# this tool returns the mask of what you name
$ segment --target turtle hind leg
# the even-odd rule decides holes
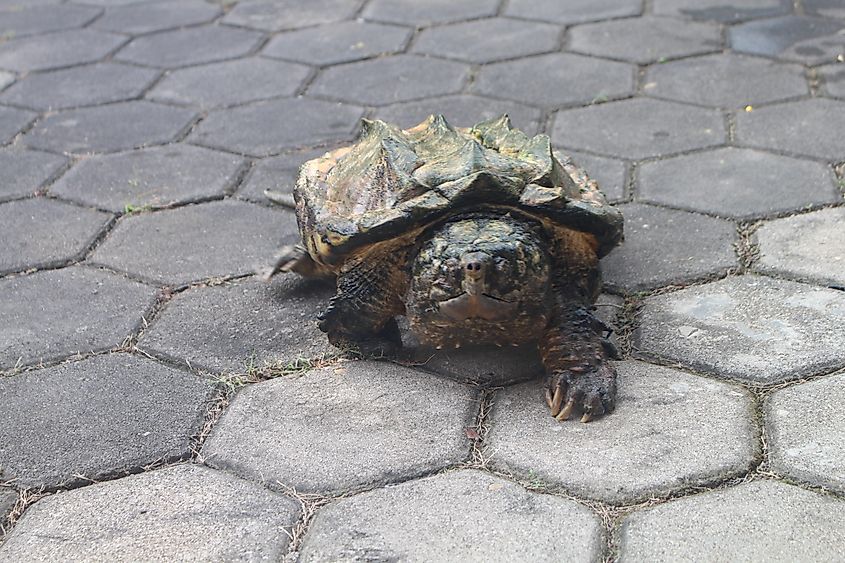
[[[268,266],[261,268],[256,272],[261,280],[268,281],[278,273],[295,272],[305,277],[320,278],[326,278],[334,276],[334,272],[325,266],[319,264],[313,260],[303,246],[298,245],[288,245],[281,248],[274,257],[273,261]]]

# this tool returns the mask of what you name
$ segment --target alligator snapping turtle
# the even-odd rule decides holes
[[[548,135],[530,137],[512,127],[507,115],[466,128],[454,128],[439,114],[405,131],[379,120],[364,120],[358,143],[332,151],[302,165],[294,193],[302,245],[283,248],[264,276],[289,270],[305,276],[337,276],[337,293],[317,320],[332,344],[371,356],[393,355],[402,344],[395,316],[408,315],[411,329],[421,341],[439,348],[471,344],[519,344],[536,341],[547,373],[545,396],[553,417],[562,421],[579,411],[583,422],[613,410],[615,397],[615,370],[607,361],[615,352],[604,336],[609,329],[590,312],[601,287],[598,260],[622,240],[621,212],[609,206],[596,184],[568,158],[553,154]]]

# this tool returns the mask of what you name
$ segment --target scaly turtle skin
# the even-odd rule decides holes
[[[318,322],[333,344],[373,356],[392,355],[402,344],[395,317],[406,314],[419,340],[437,347],[489,343],[504,345],[537,342],[547,373],[546,398],[553,416],[562,421],[580,410],[582,422],[611,411],[615,400],[615,371],[607,361],[614,351],[604,337],[607,327],[590,312],[601,287],[597,260],[622,241],[622,215],[607,202],[595,183],[569,159],[553,153],[547,135],[529,137],[512,127],[506,115],[462,130],[451,127],[442,116],[432,116],[414,128],[402,130],[381,121],[364,120],[359,142],[303,164],[294,192],[302,246],[283,248],[266,277],[278,271],[294,271],[306,276],[335,276],[338,290]]]

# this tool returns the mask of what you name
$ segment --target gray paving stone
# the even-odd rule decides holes
[[[602,261],[601,265],[605,284],[618,290],[629,292],[641,291],[671,284],[681,284],[726,271],[737,265],[733,247],[736,237],[736,228],[733,223],[725,220],[639,204],[632,203],[618,206],[625,218],[625,242]]]
[[[39,190],[63,168],[66,163],[66,159],[57,155],[24,149],[18,146],[13,146],[5,149],[0,149],[0,200],[30,195]]]
[[[845,18],[845,6],[838,0],[802,0],[802,6],[805,13],[810,15],[837,18]]]
[[[258,162],[249,173],[238,192],[236,196],[253,201],[264,203],[269,201],[264,194],[264,190],[291,194],[297,178],[300,166],[307,161],[321,156],[331,149],[327,147],[294,152],[264,159]]]
[[[432,24],[453,22],[495,15],[499,4],[498,0],[463,0],[459,3],[448,0],[429,0],[422,2],[415,0],[369,0],[362,14],[365,18],[417,27],[425,27]]]
[[[0,68],[20,72],[40,71],[93,62],[97,61],[116,49],[128,40],[122,35],[88,29],[80,29],[54,33],[46,35],[23,38],[0,43]]]
[[[228,475],[196,465],[179,465],[173,467],[94,485],[44,498],[30,508],[0,550],[0,562],[106,559],[111,560],[196,560],[201,561],[258,560],[281,560],[290,538],[284,532],[295,524],[298,510],[294,501]]]
[[[209,22],[221,13],[221,8],[203,0],[181,0],[177,3],[165,1],[155,2],[148,2],[110,7],[103,16],[95,22],[94,27],[106,30],[132,34],[146,33],[185,26],[194,25]]]
[[[347,21],[328,24],[317,27],[283,33],[272,38],[262,51],[262,55],[317,65],[329,65],[369,58],[375,55],[393,53],[402,50],[410,38],[412,32],[408,28],[361,21]]]
[[[413,55],[397,55],[388,57],[356,62],[323,70],[307,90],[310,94],[359,103],[363,105],[383,105],[441,95],[456,93],[463,87],[469,72],[468,65],[459,63]]]
[[[15,75],[9,72],[0,71],[0,91],[1,91],[8,86],[15,82]]]
[[[832,208],[801,215],[775,220],[760,227],[756,233],[760,254],[754,269],[830,285],[845,290],[845,208]]]
[[[731,28],[729,34],[731,48],[735,51],[774,57],[815,65],[827,62],[832,62],[845,51],[845,22],[827,18],[817,18],[802,16],[786,16],[778,18],[764,19],[739,25]]]
[[[712,560],[789,562],[794,561],[837,561],[845,548],[845,508],[842,501],[775,481],[758,481],[679,499],[653,508],[636,512],[623,521],[621,536],[621,560],[664,562]]]
[[[839,374],[800,384],[775,392],[766,403],[766,413],[772,469],[780,474],[831,490],[845,493],[845,450],[841,447],[845,440],[845,374]]]
[[[628,167],[624,161],[573,151],[566,151],[577,165],[585,170],[591,178],[597,181],[601,190],[611,202],[623,199],[626,195],[626,189],[628,174]]]
[[[823,89],[831,96],[839,98],[845,98],[845,65],[837,64],[822,66],[817,69],[820,75],[823,79]]]
[[[364,111],[360,107],[303,98],[259,102],[229,110],[212,112],[193,132],[190,139],[202,145],[260,157],[269,155],[293,147],[301,147],[343,140],[350,140]]]
[[[469,452],[469,442],[464,429],[472,425],[477,407],[474,391],[469,387],[386,362],[348,362],[312,371],[300,377],[277,379],[253,385],[238,394],[206,442],[202,453],[208,464],[272,485],[278,481],[301,492],[338,492],[378,483],[409,479],[465,460]]]
[[[0,274],[30,269],[55,266],[67,261],[80,258],[112,218],[110,214],[44,198],[36,198],[8,202],[0,206],[0,239],[5,249],[0,255]]]
[[[495,395],[487,443],[488,453],[495,468],[513,473],[523,478],[563,487],[572,493],[613,503],[628,503],[667,494],[673,491],[745,473],[759,454],[755,429],[751,421],[752,411],[750,396],[740,388],[675,370],[633,361],[616,363],[619,374],[619,394],[615,413],[584,425],[576,421],[557,422],[550,415],[539,385],[530,383],[504,389]]]
[[[551,138],[557,146],[575,149],[584,149],[611,156],[637,159],[658,156],[664,156],[688,150],[722,144],[725,140],[725,127],[721,113],[714,110],[696,108],[676,103],[645,99],[632,99],[561,111],[556,114]]]
[[[772,105],[757,109],[751,112],[739,112],[736,117],[737,122],[736,133],[737,142],[748,146],[773,149],[839,162],[845,160],[845,137],[841,133],[845,128],[845,103],[837,101],[818,98]]]
[[[776,383],[845,365],[845,340],[841,328],[845,319],[845,296],[843,292],[792,282],[751,275],[729,277],[720,281],[648,298],[640,317],[640,325],[634,336],[634,344],[638,350],[725,377],[756,383]]]
[[[808,206],[841,201],[842,197],[834,186],[832,170],[820,163],[776,155],[749,149],[728,147],[641,164],[638,170],[637,193],[639,200],[664,204],[674,207],[741,219],[751,219],[800,209]]]
[[[49,189],[52,194],[84,204],[119,212],[148,207],[163,207],[188,201],[222,195],[233,186],[244,164],[241,158],[199,147],[178,144],[152,148],[111,155],[96,156],[82,160]]]
[[[8,522],[8,518],[12,510],[18,499],[18,495],[17,492],[10,488],[0,487],[0,528]]]
[[[718,25],[707,22],[694,22],[662,17],[643,16],[639,18],[602,22],[576,26],[568,32],[568,49],[577,52],[645,64],[683,56],[713,52],[721,49],[721,33]]]
[[[789,14],[792,10],[792,0],[731,0],[727,2],[723,0],[654,0],[652,11],[656,14],[687,17],[699,20],[712,20],[727,23],[735,23],[747,20]]]
[[[35,113],[15,108],[0,106],[0,145],[5,144],[12,140],[17,134],[35,120],[37,116]]]
[[[378,108],[375,115],[379,118],[406,128],[412,127],[422,122],[430,115],[439,113],[444,115],[450,124],[457,126],[470,126],[478,122],[494,118],[506,113],[510,116],[513,125],[529,135],[537,133],[540,125],[541,111],[516,102],[491,99],[473,95],[461,94],[402,103]]]
[[[25,365],[67,357],[73,354],[104,350],[117,346],[140,325],[142,317],[154,302],[155,289],[113,274],[82,267],[71,267],[0,280],[0,314],[6,321],[0,324],[0,368],[11,368],[20,363]]]
[[[240,201],[227,200],[187,206],[175,209],[124,217],[115,229],[90,257],[93,262],[131,273],[141,278],[173,286],[177,286],[213,277],[248,274],[272,257],[280,245],[299,241],[292,214],[273,210]]]
[[[548,107],[575,104],[585,104],[631,94],[634,88],[634,69],[631,65],[572,54],[556,53],[487,65],[481,68],[472,87],[474,92],[492,97],[510,99],[537,106]]]
[[[125,46],[114,58],[143,65],[167,68],[173,68],[217,61],[238,57],[246,54],[258,45],[262,37],[260,33],[254,31],[214,25],[167,31],[138,37]]]
[[[386,560],[417,561],[500,561],[565,559],[569,561],[592,561],[599,557],[602,547],[602,531],[600,522],[590,510],[570,500],[528,492],[516,484],[482,472],[466,470],[446,473],[340,500],[319,511],[302,545],[300,561],[354,560],[368,556]]]
[[[223,23],[269,31],[275,31],[305,27],[344,20],[353,16],[360,6],[360,0],[311,0],[304,2],[297,0],[245,0],[238,3],[223,19]]]
[[[249,367],[261,367],[268,364],[286,364],[295,360],[319,358],[334,351],[326,337],[317,327],[316,316],[324,309],[335,292],[333,284],[304,281],[295,274],[276,277],[272,286],[258,280],[205,288],[195,288],[179,294],[141,338],[139,345],[142,349],[162,353],[170,357],[213,372],[245,373]]]
[[[642,2],[638,0],[570,0],[563,2],[556,0],[511,0],[506,6],[504,14],[522,18],[566,24],[570,24],[639,15],[642,11]]]
[[[142,94],[159,75],[159,71],[108,62],[91,65],[30,75],[20,80],[0,96],[0,101],[41,110],[54,110],[116,102],[136,98]]]
[[[214,392],[212,384],[189,374],[146,359],[120,353],[96,356],[82,361],[0,378],[0,390],[13,409],[4,409],[0,419],[0,478],[10,480],[20,487],[34,487],[78,484],[135,470],[159,460],[175,460],[189,456],[190,437],[202,426],[207,406]]]
[[[54,151],[79,154],[103,152],[112,152],[156,144],[164,144],[173,140],[195,119],[196,115],[192,110],[166,106],[143,101],[131,101],[95,107],[63,111],[49,116],[38,122],[23,138],[23,142],[31,147]]]
[[[416,52],[482,64],[505,59],[509,59],[548,52],[557,50],[560,43],[561,27],[534,22],[526,22],[508,18],[490,18],[429,28],[420,32],[412,48]]]
[[[155,100],[181,104],[190,104],[206,109],[244,103],[269,98],[293,95],[311,72],[310,68],[297,64],[255,57],[222,62],[176,70],[170,73],[154,87],[147,97]]]
[[[808,94],[808,86],[802,66],[794,64],[786,64],[768,60],[731,54],[717,54],[688,59],[650,67],[647,72],[643,89],[645,93],[656,97],[726,108],[736,108]]]
[[[0,37],[11,38],[16,38],[53,31],[81,27],[89,23],[102,13],[102,9],[90,6],[84,6],[68,4],[55,5],[29,6],[22,9],[0,9]]]

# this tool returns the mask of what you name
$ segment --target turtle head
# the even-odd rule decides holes
[[[449,221],[432,229],[421,245],[412,265],[412,279],[408,307],[412,323],[434,324],[442,327],[505,326],[518,317],[529,315],[544,316],[550,287],[550,260],[541,229],[527,220],[506,215],[478,215]]]

